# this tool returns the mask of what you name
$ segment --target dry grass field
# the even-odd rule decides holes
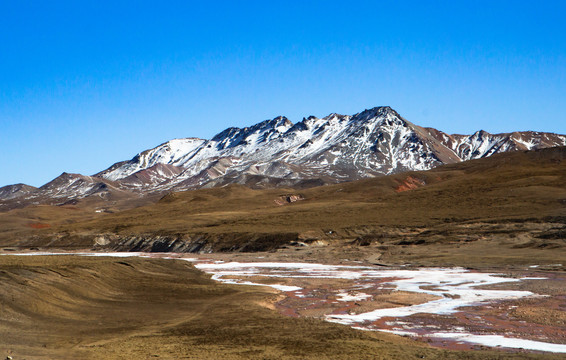
[[[354,260],[380,265],[449,266],[513,271],[537,264],[540,270],[563,272],[566,267],[566,147],[538,151],[507,153],[480,160],[442,167],[425,172],[414,172],[306,189],[253,190],[239,185],[170,194],[151,204],[126,210],[114,209],[111,204],[87,202],[61,206],[33,206],[0,213],[0,248],[5,252],[28,250],[105,250],[230,252],[233,258],[245,260],[260,253],[267,260],[313,261],[327,263],[343,263]],[[286,318],[267,307],[277,296],[268,289],[217,284],[186,262],[139,258],[26,257],[0,256],[0,350],[16,359],[219,359],[398,359],[561,358],[551,354],[517,354],[479,351],[453,352],[435,349],[398,336],[360,331],[314,319]],[[103,205],[109,212],[94,212]]]
[[[45,256],[27,257],[1,256],[0,261],[0,354],[15,359],[304,359],[514,359],[560,358],[554,355],[518,354],[484,351],[458,352],[435,349],[395,335],[353,330],[348,327],[311,319],[300,319],[285,317],[266,307],[277,297],[267,288],[222,285],[213,281],[184,261],[131,258],[93,258],[73,256]]]
[[[408,262],[419,265],[495,266],[533,263],[559,263],[565,258],[566,218],[566,148],[554,148],[537,151],[508,153],[484,159],[442,167],[425,172],[413,172],[378,178],[300,190],[288,189],[253,190],[240,185],[170,194],[153,204],[113,213],[95,213],[89,206],[37,206],[0,213],[0,246],[7,248],[44,248],[137,250],[152,251],[271,251],[295,244],[310,245],[310,249],[318,253],[349,252],[358,258],[373,258],[389,264]],[[290,203],[285,202],[293,195],[302,200]]]

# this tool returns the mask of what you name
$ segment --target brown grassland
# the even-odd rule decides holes
[[[302,253],[311,251],[332,257],[347,253],[362,260],[377,259],[386,264],[411,263],[415,265],[457,265],[473,267],[496,267],[538,263],[545,264],[561,263],[565,257],[566,217],[566,148],[554,148],[539,151],[507,153],[485,159],[441,167],[425,172],[413,172],[384,177],[301,190],[285,189],[253,190],[240,185],[170,194],[153,204],[110,214],[95,213],[92,208],[76,206],[37,206],[0,213],[0,246],[7,248],[49,247],[63,249],[105,248],[126,251],[134,249],[141,250],[166,251],[172,242],[200,245],[192,248],[209,251],[273,251],[279,248],[299,243],[312,246],[301,247]],[[303,196],[303,200],[280,206],[275,202],[282,197],[293,194]],[[106,246],[95,246],[97,237],[107,238]],[[415,184],[414,178],[421,182],[406,192],[406,185]],[[44,224],[44,228],[34,228],[31,224]]]
[[[223,285],[215,282],[192,267],[188,262],[157,259],[123,258],[94,258],[71,256],[49,256],[25,257],[3,256],[0,260],[0,305],[0,350],[2,355],[20,359],[298,359],[514,359],[560,358],[556,355],[524,354],[513,354],[490,351],[459,352],[435,349],[398,336],[380,333],[358,331],[345,326],[328,323],[321,320],[290,318],[264,307],[277,297],[273,292],[265,288]]]
[[[235,258],[262,251],[266,259],[340,263],[347,259],[382,265],[457,266],[480,269],[513,270],[536,264],[544,271],[566,271],[566,147],[536,151],[508,153],[481,160],[441,167],[425,172],[414,172],[306,189],[280,189],[254,190],[239,185],[169,194],[152,204],[120,211],[109,204],[96,204],[91,200],[71,206],[32,206],[0,213],[0,246],[4,252],[27,250],[142,250],[165,251],[177,248],[219,252],[232,252]],[[314,319],[289,319],[265,307],[276,297],[269,289],[218,284],[183,261],[129,258],[123,259],[70,257],[23,257],[1,256],[0,261],[0,350],[17,359],[135,359],[151,358],[300,359],[390,359],[561,358],[551,354],[514,354],[488,351],[456,352],[435,349],[398,336],[360,331]],[[94,212],[101,205],[110,213]],[[300,201],[286,203],[292,194]]]

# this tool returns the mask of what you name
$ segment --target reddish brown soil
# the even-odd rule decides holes
[[[407,176],[404,180],[401,181],[399,186],[395,189],[395,192],[402,192],[410,190],[413,190],[425,185],[424,181],[411,176]]]
[[[51,226],[51,225],[46,223],[42,223],[36,222],[38,223],[34,223],[28,224],[29,227],[35,229],[41,229],[50,228]]]

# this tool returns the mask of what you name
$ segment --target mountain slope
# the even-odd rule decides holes
[[[9,196],[0,199],[0,210],[8,210],[33,205],[73,205],[80,201],[90,204],[93,203],[109,203],[116,205],[123,202],[134,203],[138,202],[141,194],[126,190],[124,187],[119,187],[116,183],[105,179],[77,174],[63,173],[53,180],[39,188],[35,188],[24,185],[16,192]],[[9,189],[9,187],[5,187],[1,189]],[[125,207],[132,207],[128,205]]]
[[[410,172],[300,190],[290,188],[257,190],[237,185],[168,194],[155,203],[110,214],[73,209],[74,220],[69,222],[69,207],[29,207],[0,214],[0,245],[4,246],[84,249],[92,247],[124,251],[171,251],[176,252],[269,251],[301,243],[309,251],[326,248],[342,258],[351,245],[362,246],[359,256],[372,244],[372,251],[382,253],[382,260],[400,263],[406,261],[427,265],[451,264],[459,266],[530,263],[562,264],[566,251],[566,146],[540,150],[508,152],[491,157],[442,166],[426,171]]]
[[[566,136],[532,131],[495,134],[479,131],[471,135],[450,135],[436,129],[420,127],[406,120],[390,107],[377,107],[352,115],[331,114],[323,118],[311,116],[295,124],[281,116],[244,128],[228,128],[208,140],[193,138],[175,139],[138,154],[128,161],[119,162],[91,177],[67,174],[37,189],[27,187],[20,191],[18,187],[0,189],[0,210],[32,204],[52,204],[91,197],[96,194],[102,199],[112,198],[106,194],[119,194],[136,198],[150,194],[156,196],[167,192],[220,186],[235,183],[261,188],[284,186],[303,186],[343,182],[413,170],[427,170],[441,165],[482,158],[509,151],[538,149],[566,145]]]
[[[0,188],[0,200],[8,200],[16,198],[22,196],[24,196],[38,189],[35,187],[20,183],[20,184],[9,185]]]
[[[449,135],[435,129],[417,126],[406,120],[390,107],[376,107],[351,116],[347,115],[331,114],[321,119],[311,116],[294,125],[284,117],[279,117],[245,128],[228,128],[209,140],[195,139],[176,139],[136,155],[132,160],[115,164],[108,169],[95,175],[109,180],[120,181],[138,172],[159,164],[173,165],[184,169],[179,175],[148,183],[146,188],[154,190],[182,190],[226,182],[219,178],[235,179],[250,175],[289,180],[322,179],[330,183],[364,178],[410,170],[427,170],[439,165],[480,158],[507,151],[527,150],[566,145],[566,136],[539,132],[519,132],[492,135],[484,131],[479,131],[472,135]],[[123,187],[130,188],[129,184],[123,183]]]

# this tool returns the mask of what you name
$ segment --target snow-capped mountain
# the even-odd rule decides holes
[[[157,190],[180,190],[217,184],[227,177],[233,182],[242,182],[246,176],[259,176],[281,179],[323,179],[327,182],[351,180],[410,170],[426,170],[442,164],[452,163],[489,156],[500,152],[566,145],[566,136],[546,133],[528,132],[493,135],[481,130],[472,135],[449,135],[435,129],[419,127],[404,119],[390,107],[376,107],[351,116],[347,115],[331,114],[323,118],[309,117],[293,125],[286,117],[279,117],[245,128],[228,128],[209,140],[190,138],[173,140],[139,154],[129,161],[118,163],[94,176],[109,180],[122,182],[122,186],[131,189],[136,187]],[[146,181],[132,185],[127,179],[141,171],[148,170],[158,173],[153,180],[146,176]],[[158,164],[173,166],[166,171],[153,168]]]
[[[471,135],[450,135],[436,129],[417,126],[406,120],[390,107],[377,107],[352,115],[331,114],[323,118],[311,116],[295,124],[281,116],[245,128],[228,128],[209,140],[193,138],[175,139],[138,154],[128,161],[119,162],[91,177],[66,174],[36,190],[15,191],[0,187],[0,194],[11,193],[12,199],[20,197],[29,198],[45,197],[65,199],[86,197],[95,194],[101,197],[110,190],[136,194],[158,193],[208,187],[234,183],[251,184],[256,187],[280,185],[287,186],[308,182],[315,184],[353,180],[411,170],[427,170],[439,165],[486,157],[497,153],[518,150],[527,150],[566,145],[566,136],[539,132],[519,132],[496,134],[479,131]]]
[[[15,185],[10,185],[0,188],[0,200],[8,200],[23,196],[35,191],[38,188],[24,184],[13,184]]]

